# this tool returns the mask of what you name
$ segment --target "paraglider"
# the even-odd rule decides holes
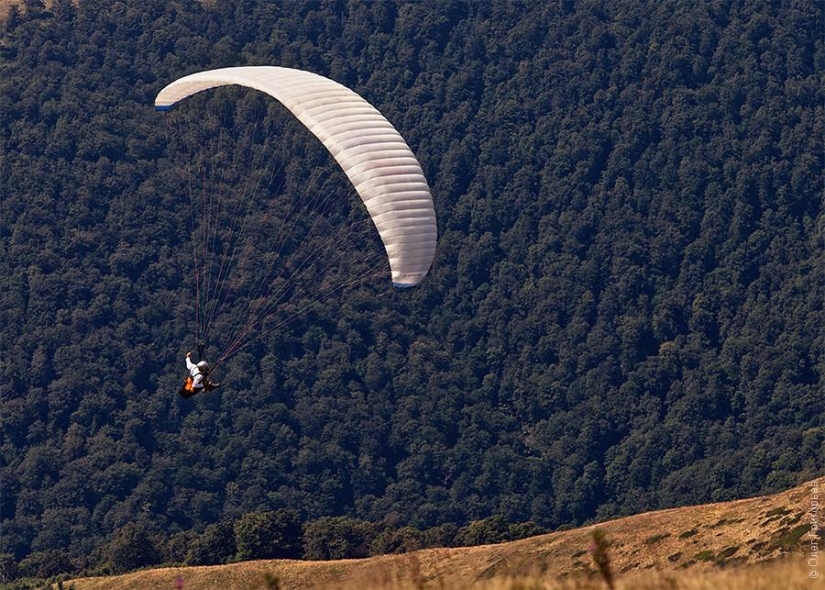
[[[401,135],[379,111],[355,92],[336,82],[311,72],[274,66],[250,66],[217,69],[195,73],[176,80],[161,90],[155,101],[156,110],[167,111],[186,98],[206,90],[223,86],[240,86],[254,89],[273,97],[285,107],[319,140],[340,166],[363,204],[384,246],[393,286],[404,289],[418,285],[428,273],[435,254],[437,231],[432,195],[420,164]],[[212,370],[230,355],[254,339],[259,338],[273,328],[262,329],[263,317],[259,315],[248,321],[220,355]],[[200,341],[206,341],[208,329],[208,321],[195,336]],[[210,290],[197,285],[195,290],[201,294]],[[224,297],[225,290],[212,289]],[[195,312],[201,318],[208,314]]]
[[[184,384],[179,391],[180,395],[186,399],[204,391],[208,392],[217,388],[221,384],[212,382],[208,378],[210,370],[209,364],[206,360],[201,360],[197,363],[192,362],[191,357],[191,352],[187,352],[185,358],[186,366],[189,374]]]
[[[283,104],[319,139],[340,165],[364,203],[385,245],[391,269],[393,284],[398,287],[411,287],[421,282],[430,268],[435,252],[437,232],[432,196],[420,165],[403,138],[379,111],[356,93],[336,82],[310,72],[273,66],[249,66],[210,70],[183,77],[165,87],[156,97],[155,108],[161,111],[170,110],[175,103],[203,90],[228,85],[240,85],[265,92]]]

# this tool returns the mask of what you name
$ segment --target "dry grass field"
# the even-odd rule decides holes
[[[8,10],[11,5],[16,5],[21,6],[22,4],[21,0],[0,0],[0,21],[4,21],[8,14]]]
[[[488,579],[468,580],[411,578],[398,572],[373,566],[366,568],[352,568],[350,563],[343,562],[339,565],[253,562],[221,567],[220,571],[210,568],[174,568],[148,571],[119,577],[77,581],[64,584],[64,588],[112,590],[141,589],[172,589],[179,587],[186,589],[259,590],[311,588],[315,589],[372,590],[602,590],[608,587],[605,582],[596,576],[578,575],[556,578],[547,575],[501,576]],[[797,557],[723,570],[696,572],[685,570],[657,570],[630,573],[619,577],[615,586],[616,590],[804,590],[825,588],[825,581],[809,578],[809,569],[804,559]],[[402,561],[409,569],[406,573],[415,572],[418,566],[415,555],[404,560],[394,560],[396,566]],[[179,576],[180,586],[175,582]]]
[[[737,501],[657,511],[503,544],[476,547],[424,550],[408,554],[329,562],[259,561],[207,567],[173,567],[142,571],[115,577],[77,579],[63,585],[78,590],[159,590],[179,587],[202,590],[296,589],[389,590],[425,589],[536,590],[608,588],[597,572],[588,550],[594,528],[604,531],[610,544],[609,555],[617,589],[651,590],[661,588],[692,590],[718,589],[779,590],[825,588],[822,578],[811,578],[811,571],[825,576],[825,562],[810,566],[812,487],[810,482],[779,494]]]
[[[13,5],[17,5],[21,10],[25,10],[23,0],[0,0],[0,21],[4,21],[8,15],[8,11],[9,7]],[[45,4],[47,8],[51,5],[51,0],[46,0]]]

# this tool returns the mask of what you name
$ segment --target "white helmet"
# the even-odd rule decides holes
[[[200,369],[203,370],[205,370],[209,368],[209,365],[207,361],[199,361],[196,366]]]

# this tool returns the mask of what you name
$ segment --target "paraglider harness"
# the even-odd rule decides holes
[[[200,388],[196,390],[194,387],[194,377],[190,375],[187,376],[184,384],[181,388],[178,393],[183,397],[187,399],[195,395],[205,388]]]

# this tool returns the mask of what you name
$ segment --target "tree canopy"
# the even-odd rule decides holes
[[[256,536],[262,515],[289,515],[289,555],[297,554],[297,525],[308,525],[317,555],[335,554],[335,530],[359,530],[359,555],[383,531],[379,546],[403,546],[383,528],[456,540],[455,526],[465,541],[513,538],[513,522],[534,531],[660,508],[776,491],[822,472],[825,462],[825,330],[825,217],[823,213],[823,6],[812,2],[583,1],[579,2],[343,1],[237,2],[59,0],[12,9],[0,35],[0,399],[0,555],[34,574],[64,571],[67,558],[82,567],[125,568],[188,553],[162,548],[200,535],[193,561],[237,550],[219,531],[243,531],[241,547],[251,555],[278,553]],[[151,104],[161,87],[190,72],[235,65],[277,65],[314,71],[352,88],[377,107],[408,141],[432,188],[440,233],[435,264],[417,289],[398,292],[363,283],[318,305],[223,364],[220,390],[186,401],[175,396],[191,341],[189,202],[181,193],[172,137]],[[307,186],[323,152],[299,126],[275,112],[285,194]],[[145,552],[129,552],[138,538]]]

